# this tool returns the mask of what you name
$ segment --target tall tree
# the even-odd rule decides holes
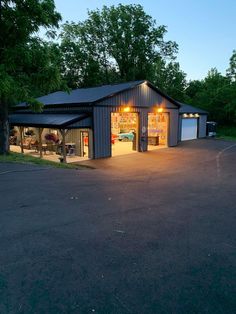
[[[169,62],[167,63],[163,60],[158,60],[153,66],[152,80],[154,84],[164,92],[166,93],[173,98],[179,101],[183,101],[185,98],[185,91],[187,84],[186,78],[186,74],[180,69],[180,66],[178,62]]]
[[[9,107],[17,101],[24,100],[28,100],[34,108],[40,105],[31,98],[38,95],[39,90],[44,90],[46,85],[48,90],[55,87],[59,82],[59,73],[54,67],[50,57],[53,52],[53,48],[33,36],[38,32],[40,27],[45,27],[47,30],[57,26],[60,19],[60,14],[55,11],[55,5],[53,0],[0,0],[0,96],[0,154],[7,154],[9,150],[8,136],[9,138],[9,128],[8,117]]]
[[[186,90],[186,93],[189,97],[189,103],[206,110],[209,112],[209,118],[214,120],[223,125],[226,124],[231,124],[235,122],[236,118],[236,104],[235,100],[236,94],[235,84],[231,83],[229,77],[224,76],[214,68],[209,71],[207,76],[204,80],[200,81],[195,81],[191,82]]]
[[[177,48],[177,43],[170,41],[165,41],[164,37],[167,31],[165,25],[157,26],[156,21],[146,14],[140,5],[121,5],[108,7],[104,6],[101,10],[89,11],[87,19],[81,23],[66,23],[61,34],[62,44],[65,53],[64,58],[64,70],[65,76],[69,74],[71,70],[75,73],[74,78],[79,80],[79,84],[83,84],[90,65],[93,64],[97,70],[97,83],[109,83],[113,80],[126,81],[140,79],[148,79],[152,77],[152,66],[157,60],[164,59],[174,59]]]
[[[236,50],[233,50],[233,53],[230,59],[229,66],[229,68],[227,70],[227,75],[231,80],[235,82],[236,80]]]

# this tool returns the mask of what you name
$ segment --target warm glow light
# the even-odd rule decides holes
[[[163,112],[163,108],[158,108],[157,111],[159,113]]]
[[[190,117],[193,117],[195,115],[191,114],[190,113]]]
[[[130,107],[124,107],[123,111],[126,112],[130,112]]]
[[[186,113],[182,115],[185,117],[189,117],[188,116]]]
[[[195,117],[199,117],[199,114],[195,114]]]

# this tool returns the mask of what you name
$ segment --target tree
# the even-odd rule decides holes
[[[66,23],[63,27],[61,35],[62,42],[61,47],[64,53],[63,67],[65,76],[72,72],[73,85],[79,84],[76,81],[81,85],[89,84],[87,73],[92,72],[96,77],[97,84],[104,83],[109,83],[115,81],[125,81],[143,79],[148,79],[152,77],[153,64],[158,60],[174,59],[175,54],[177,51],[177,43],[170,41],[164,41],[164,37],[167,31],[165,25],[157,26],[156,21],[146,14],[141,5],[124,5],[120,4],[116,7],[114,6],[108,7],[104,6],[101,10],[89,11],[87,19],[81,23]],[[91,63],[95,68],[90,69]]]
[[[180,69],[180,67],[179,63],[175,62],[171,62],[167,63],[162,60],[160,60],[154,64],[153,69],[152,80],[155,85],[161,90],[173,98],[179,101],[183,101],[185,98],[185,91],[187,84],[186,78],[186,74]]]
[[[93,50],[90,46],[90,52],[82,41],[80,35],[81,29],[73,23],[69,24],[66,23],[63,27],[62,31],[60,36],[62,39],[60,47],[61,53],[61,72],[69,87],[74,88],[98,85],[104,83],[104,78],[106,74],[104,69],[101,64],[100,60],[100,56],[95,54],[95,47]]]
[[[229,68],[227,70],[227,75],[230,79],[230,80],[235,82],[236,80],[236,50],[233,50],[233,53],[230,59]]]
[[[203,81],[197,80],[193,80],[188,82],[185,92],[185,101],[190,103],[192,99],[193,100],[196,96],[198,92],[199,93],[203,88]]]
[[[60,80],[59,73],[53,64],[51,56],[54,50],[53,45],[47,44],[34,36],[41,26],[50,29],[53,27],[58,27],[58,23],[60,19],[60,14],[55,11],[54,0],[0,0],[0,101],[0,154],[7,154],[9,150],[8,136],[9,138],[9,128],[8,117],[9,107],[18,101],[26,100],[36,109],[41,105],[31,97],[38,96],[39,92],[56,88]]]
[[[214,68],[209,71],[207,76],[204,80],[200,81],[195,81],[191,82],[186,90],[186,93],[189,98],[189,103],[193,105],[208,111],[209,113],[209,118],[214,120],[223,125],[226,124],[231,124],[235,122],[236,118],[236,103],[235,99],[236,95],[235,82],[231,84],[229,77],[224,76],[218,72],[216,68]]]

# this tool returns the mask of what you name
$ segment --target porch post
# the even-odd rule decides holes
[[[66,131],[64,129],[60,129],[60,130],[62,137],[62,150],[63,162],[65,163],[67,162],[66,157],[66,146],[65,144],[66,140],[65,142]]]
[[[43,128],[39,128],[38,130],[39,134],[39,148],[40,158],[43,158],[42,149],[42,136]]]
[[[20,139],[21,153],[23,154],[24,153],[23,142],[23,133],[24,127],[20,126],[19,128],[20,132]]]

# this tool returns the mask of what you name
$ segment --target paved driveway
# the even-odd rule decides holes
[[[132,313],[138,314],[155,313],[235,313],[236,303],[236,143],[216,140],[200,140],[182,143],[179,147],[88,162],[97,169],[73,170],[42,168],[32,165],[0,164],[0,313],[40,313],[103,313],[107,314]]]

